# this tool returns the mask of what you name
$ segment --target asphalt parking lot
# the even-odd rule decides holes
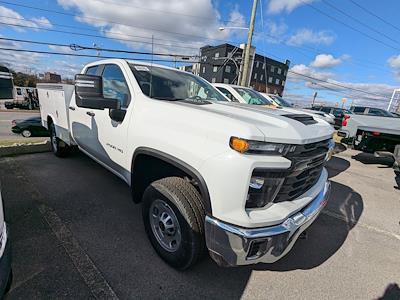
[[[235,268],[219,268],[207,257],[192,269],[185,272],[178,272],[165,265],[153,250],[145,234],[141,217],[141,207],[131,201],[129,188],[118,178],[79,152],[65,159],[59,159],[48,153],[34,154],[0,159],[0,177],[6,210],[6,219],[10,223],[13,253],[14,282],[7,299],[85,299],[89,298],[130,299],[146,298],[151,299],[363,299],[400,299],[400,288],[395,284],[400,284],[400,181],[386,162],[348,149],[337,155],[327,164],[333,187],[329,204],[314,224],[309,228],[306,239],[299,240],[287,256],[275,264]]]

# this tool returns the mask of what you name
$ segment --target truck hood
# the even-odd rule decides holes
[[[241,126],[255,126],[261,132],[264,137],[264,141],[280,143],[300,144],[311,143],[331,138],[333,134],[333,128],[328,124],[320,119],[315,118],[316,123],[307,125],[293,118],[293,116],[304,115],[300,112],[287,111],[286,109],[278,108],[271,108],[260,106],[229,102],[230,103],[212,102],[211,104],[199,105],[184,103],[179,104],[189,106],[193,108],[209,112],[219,116],[235,120]],[[241,136],[244,139],[249,137]]]

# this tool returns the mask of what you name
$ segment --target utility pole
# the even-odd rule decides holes
[[[315,101],[318,94],[318,92],[314,92],[312,104],[312,107],[314,107]]]
[[[245,46],[244,58],[243,65],[243,70],[241,80],[241,86],[247,86],[248,72],[250,61],[250,53],[254,28],[255,19],[256,15],[257,7],[258,0],[253,0],[253,4],[251,16],[249,29],[248,34],[247,44]]]

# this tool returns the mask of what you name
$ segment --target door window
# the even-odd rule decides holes
[[[120,102],[121,108],[128,108],[130,101],[130,95],[129,88],[126,81],[121,69],[117,65],[109,64],[110,65],[105,65],[102,76],[103,80],[103,94],[104,98],[116,99]]]
[[[88,67],[86,71],[86,75],[96,75],[98,69],[98,65],[95,66],[89,67]]]
[[[354,113],[357,114],[363,114],[365,110],[365,108],[363,107],[355,107],[353,110]]]
[[[217,89],[221,91],[227,98],[234,102],[240,102],[226,89],[221,87],[217,87]]]

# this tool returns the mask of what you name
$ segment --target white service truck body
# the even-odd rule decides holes
[[[333,128],[325,122],[305,115],[298,116],[283,110],[231,105],[215,88],[199,77],[172,68],[119,59],[111,59],[88,64],[76,78],[75,87],[63,85],[61,90],[52,90],[51,85],[38,87],[43,125],[50,129],[53,149],[57,155],[64,155],[69,145],[77,145],[82,151],[121,178],[131,187],[134,202],[142,202],[143,216],[146,231],[155,249],[163,259],[176,268],[185,269],[197,260],[205,243],[213,259],[220,265],[232,266],[277,261],[291,249],[297,238],[315,219],[326,203],[329,189],[328,175],[323,164],[331,152]]]

